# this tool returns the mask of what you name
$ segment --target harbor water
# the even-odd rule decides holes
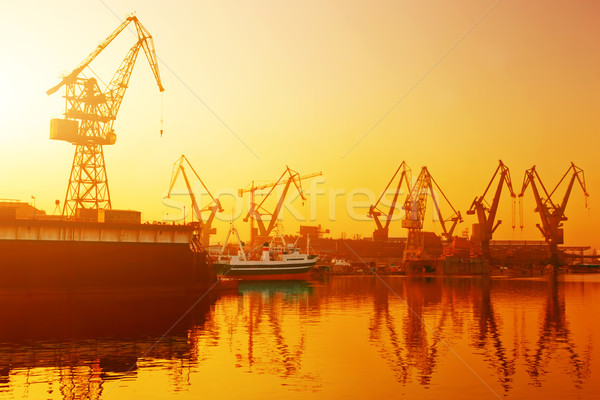
[[[600,275],[571,274],[558,277],[557,283],[547,278],[520,278],[368,276],[332,277],[306,282],[241,282],[238,289],[220,293],[176,295],[166,293],[106,294],[0,294],[0,399],[160,399],[164,398],[283,399],[317,398],[328,399],[412,398],[491,399],[594,399],[600,395]]]

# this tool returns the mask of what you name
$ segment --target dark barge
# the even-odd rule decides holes
[[[208,266],[207,256],[200,245],[193,226],[140,223],[96,222],[85,221],[0,218],[0,290],[55,290],[92,291],[150,289],[185,291],[206,288],[215,283],[216,277]]]

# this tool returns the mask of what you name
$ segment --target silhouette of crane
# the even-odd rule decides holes
[[[490,243],[493,234],[502,221],[496,219],[499,202],[502,190],[505,183],[513,199],[512,218],[512,228],[515,229],[515,200],[516,196],[513,189],[509,170],[500,159],[499,164],[494,173],[483,194],[479,197],[475,197],[467,214],[470,215],[476,214],[478,219],[477,231],[473,233],[474,241],[479,244],[484,258],[489,262],[491,257],[490,250]],[[486,201],[485,197],[498,175],[498,181],[494,195],[491,204]]]
[[[462,222],[460,211],[456,211],[437,183],[431,175],[426,167],[422,167],[422,169],[404,204],[405,217],[401,225],[409,230],[406,247],[403,257],[404,261],[413,258],[417,258],[421,255],[423,248],[422,233],[423,225],[427,204],[427,196],[431,196],[442,230],[442,236],[446,245],[450,242],[457,223]],[[436,189],[454,213],[449,218],[443,219],[439,205],[439,201],[435,193]],[[445,225],[450,222],[450,226]]]
[[[298,172],[291,170],[288,165],[284,171],[276,182],[257,186],[252,182],[251,187],[246,189],[239,189],[238,193],[241,198],[245,192],[250,192],[251,196],[250,208],[247,215],[243,220],[246,222],[250,219],[251,225],[251,246],[256,245],[256,233],[253,225],[254,221],[257,221],[259,238],[261,242],[266,240],[276,226],[277,220],[289,188],[293,184],[298,191],[303,201],[305,200],[301,183],[302,180],[323,175],[319,172],[304,176],[300,176]],[[284,185],[283,191],[273,211],[268,211],[264,203],[278,185]],[[269,192],[265,195],[260,203],[256,204],[255,194],[257,190],[270,189]],[[268,225],[265,225],[266,217],[269,219]]]
[[[577,180],[583,191],[586,199],[586,208],[589,194],[587,193],[584,174],[583,170],[571,162],[571,165],[557,184],[553,190],[549,193],[540,178],[535,166],[526,171],[521,191],[518,197],[522,198],[527,188],[531,186],[536,204],[535,210],[539,215],[541,220],[541,224],[536,224],[548,244],[552,264],[555,270],[562,264],[559,256],[558,245],[564,243],[564,239],[563,222],[568,219],[565,215],[565,211],[575,180]],[[571,176],[568,181],[566,191],[561,203],[556,203],[551,199],[570,172]],[[523,226],[522,220],[523,216],[521,212],[521,229]]]
[[[404,182],[407,190],[406,195],[410,196],[411,175],[411,171],[407,164],[403,161],[397,169],[379,198],[374,205],[370,206],[367,216],[373,218],[377,227],[373,233],[373,240],[388,240],[389,227],[394,214],[399,196]],[[382,200],[399,172],[400,174],[397,186],[393,194],[393,198],[387,213],[381,210]],[[383,223],[379,218],[383,216]]]
[[[69,142],[76,146],[73,162],[63,209],[63,216],[70,218],[74,217],[79,209],[111,209],[111,203],[103,151],[103,146],[115,144],[116,140],[113,125],[122,102],[140,49],[143,49],[151,68],[160,91],[164,91],[161,81],[152,36],[135,16],[130,16],[69,74],[63,77],[61,81],[46,92],[49,96],[59,90],[62,86],[66,87],[65,99],[66,103],[65,119],[51,119],[50,138]],[[130,49],[105,90],[101,90],[95,78],[88,78],[80,76],[93,60],[133,21],[137,34],[137,41]]]
[[[167,194],[164,198],[170,198],[174,185],[181,173],[183,177],[192,203],[192,216],[195,214],[198,221],[198,228],[200,232],[201,242],[202,246],[207,247],[210,243],[210,235],[216,233],[216,229],[212,229],[212,223],[217,212],[222,212],[224,211],[218,198],[214,198],[202,180],[185,155],[182,155],[174,164],[171,180]],[[205,207],[201,209],[197,201],[193,191],[187,174],[185,170],[185,163],[190,169],[196,178],[201,184],[211,198],[212,202]],[[210,212],[206,222],[202,220],[202,213]]]

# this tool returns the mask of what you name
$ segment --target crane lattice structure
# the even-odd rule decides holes
[[[323,175],[319,172],[304,176],[300,176],[298,172],[294,171],[287,166],[277,182],[256,186],[253,181],[250,188],[241,189],[237,192],[241,198],[245,193],[249,192],[251,196],[250,208],[246,216],[243,220],[246,222],[250,219],[251,224],[250,228],[251,236],[251,246],[257,245],[257,239],[262,242],[267,239],[275,227],[284,201],[290,186],[293,184],[297,190],[302,200],[305,201],[305,199],[301,181],[307,179]],[[266,209],[265,202],[278,185],[284,185],[283,191],[273,212]],[[263,197],[260,203],[256,204],[256,191],[266,189],[270,189],[268,193]],[[255,220],[258,226],[258,239],[256,236],[254,225]],[[268,225],[265,224],[268,218]]]
[[[407,190],[405,195],[410,196],[411,175],[411,171],[407,164],[403,161],[397,169],[379,198],[378,199],[375,204],[370,206],[367,216],[373,218],[376,224],[376,228],[373,233],[373,240],[387,240],[389,235],[389,227],[396,209],[397,202],[404,182]],[[382,211],[382,200],[387,193],[390,187],[400,172],[398,183],[394,192],[391,204],[387,212]]]
[[[404,261],[421,257],[423,250],[423,241],[422,232],[424,219],[427,206],[427,197],[431,196],[442,230],[441,234],[446,245],[450,242],[457,223],[462,222],[462,218],[460,212],[456,211],[437,183],[431,175],[426,167],[423,167],[417,179],[404,203],[405,217],[402,222],[402,227],[409,229],[406,247],[403,257]],[[439,201],[436,195],[436,189],[454,213],[449,218],[443,219],[439,205]],[[450,222],[449,228],[445,225]]]
[[[216,214],[224,211],[222,207],[219,199],[214,197],[184,154],[174,164],[170,184],[165,198],[170,198],[175,184],[180,174],[185,182],[192,205],[192,221],[195,214],[198,222],[198,232],[195,233],[200,236],[202,246],[208,247],[210,243],[210,235],[216,233],[216,229],[212,228],[212,223]],[[205,207],[201,209],[191,186],[189,178],[186,172],[186,164],[193,173],[196,178],[209,195],[212,201]],[[210,213],[205,222],[202,217],[202,213],[206,213]]]
[[[51,119],[51,139],[67,141],[76,146],[72,167],[63,208],[63,216],[70,218],[75,217],[78,209],[112,209],[103,151],[103,145],[113,145],[116,141],[113,125],[125,94],[139,51],[143,49],[159,88],[160,92],[164,91],[161,81],[152,36],[135,16],[130,16],[83,61],[69,74],[63,77],[61,81],[46,92],[49,96],[59,90],[62,86],[66,87],[65,97],[66,101],[65,119]],[[85,68],[133,21],[137,34],[137,41],[130,49],[105,90],[101,90],[95,78],[88,78],[80,76]]]
[[[587,208],[587,199],[589,196],[586,189],[584,171],[571,162],[571,165],[551,192],[547,191],[538,174],[535,166],[526,171],[522,187],[519,198],[522,198],[527,188],[531,186],[536,204],[535,210],[539,215],[541,220],[541,224],[536,224],[549,246],[550,260],[555,269],[560,266],[562,262],[559,255],[558,245],[564,243],[564,239],[563,222],[567,220],[565,214],[565,210],[576,179],[583,191],[586,200],[585,205]],[[556,203],[552,200],[552,196],[556,193],[559,187],[566,179],[570,172],[571,174],[563,199],[560,203]],[[521,211],[521,230],[523,227],[523,214]]]
[[[512,199],[512,229],[515,230],[515,210],[516,196],[513,189],[509,168],[500,160],[499,164],[485,190],[480,197],[475,197],[467,214],[470,215],[476,214],[478,219],[477,230],[473,232],[473,241],[479,245],[483,257],[489,262],[491,257],[490,248],[490,242],[495,231],[502,222],[501,220],[496,220],[496,216],[503,187],[506,185]],[[485,197],[495,180],[498,176],[498,181],[493,199],[490,204]]]

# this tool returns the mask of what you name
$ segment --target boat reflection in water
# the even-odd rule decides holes
[[[225,306],[231,300],[236,301],[235,310],[233,304],[229,303],[227,318],[235,322],[227,326],[229,335],[227,343],[235,357],[234,367],[245,372],[263,375],[270,375],[281,379],[281,384],[289,388],[295,388],[299,390],[314,390],[319,387],[318,379],[314,372],[308,371],[303,365],[304,354],[306,350],[307,330],[301,323],[306,320],[309,299],[313,293],[313,287],[311,283],[303,281],[244,281],[239,283],[239,296],[234,299],[221,299]]]
[[[281,295],[285,298],[302,297],[306,298],[313,293],[313,287],[311,283],[304,281],[240,281],[238,285],[238,290],[241,295],[257,293],[267,297]]]
[[[543,279],[499,279],[390,276],[384,277],[329,277],[321,281],[241,282],[237,291],[222,292],[211,300],[203,301],[174,325],[199,296],[150,295],[112,295],[16,296],[0,295],[0,397],[69,399],[128,398],[168,397],[178,393],[191,398],[303,398],[310,394],[321,398],[426,397],[463,398],[596,398],[600,351],[594,332],[600,331],[600,320],[593,306],[600,301],[600,278],[570,277],[571,281],[547,281]]]

